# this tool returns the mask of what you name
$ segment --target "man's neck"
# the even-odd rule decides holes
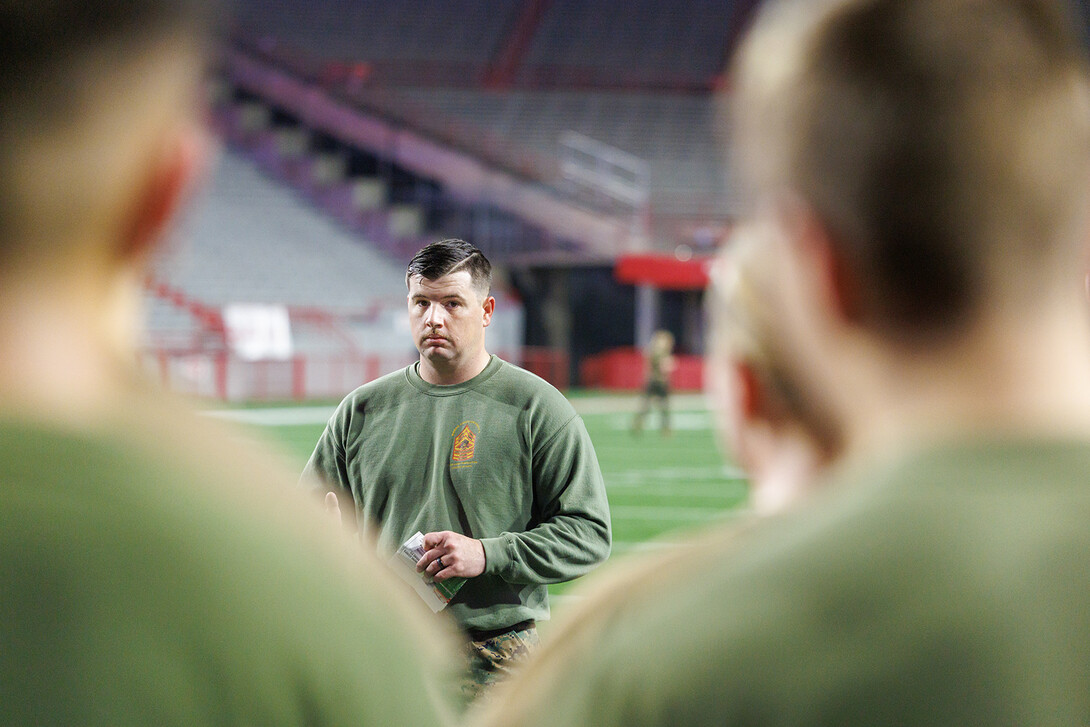
[[[884,458],[934,443],[982,436],[1090,439],[1090,324],[1083,310],[1071,309],[1067,314],[1043,313],[1028,326],[1024,320],[1004,325],[1000,320],[966,338],[975,342],[941,354],[887,352],[869,373],[860,374],[856,381],[867,382],[854,389],[854,405],[847,433],[848,455],[854,459]]]
[[[136,380],[135,333],[138,328],[138,293],[126,283],[109,287],[95,286],[80,280],[52,281],[44,278],[6,281],[0,293],[0,410],[17,416],[52,422],[85,426],[93,423],[116,406],[119,395]]]
[[[438,367],[422,355],[419,360],[418,372],[421,378],[426,382],[433,385],[451,386],[463,383],[470,380],[480,374],[487,366],[491,359],[491,355],[483,349],[471,359],[448,367]]]
[[[795,503],[814,488],[826,464],[811,438],[804,432],[791,428],[779,431],[765,443],[768,447],[758,463],[753,464],[751,475],[754,486],[752,504],[755,511],[762,515],[771,515]]]

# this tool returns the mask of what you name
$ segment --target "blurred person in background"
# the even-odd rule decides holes
[[[675,367],[675,360],[673,356],[674,340],[673,334],[666,330],[655,330],[647,347],[645,361],[647,374],[644,394],[641,401],[640,409],[635,418],[633,428],[635,435],[642,432],[645,419],[650,414],[653,404],[657,403],[660,414],[660,430],[663,436],[668,436],[670,432],[669,410],[670,376]]]
[[[585,425],[565,397],[547,382],[486,352],[485,333],[496,307],[491,289],[491,265],[479,249],[462,240],[449,239],[426,246],[409,262],[406,273],[410,327],[420,355],[418,362],[360,387],[344,399],[332,416],[303,473],[332,489],[325,497],[336,509],[337,495],[352,499],[362,534],[374,536],[387,556],[419,531],[426,551],[415,567],[439,583],[466,578],[444,610],[466,635],[467,670],[461,693],[467,703],[477,698],[529,657],[539,643],[536,622],[550,616],[546,584],[576,579],[607,559],[611,544],[610,516],[602,474]]]
[[[794,362],[798,385],[841,435],[842,453],[830,478],[807,504],[761,520],[740,539],[734,531],[707,536],[665,567],[656,559],[643,578],[582,605],[584,638],[542,653],[475,723],[489,725],[841,725],[1087,724],[1090,720],[1090,486],[1090,323],[1081,282],[1090,236],[1090,96],[1084,51],[1061,3],[1050,0],[784,0],[763,7],[736,60],[732,99],[734,140],[748,222],[767,228],[767,253],[776,272],[764,287],[778,308],[785,361]]]
[[[143,285],[149,260],[209,150],[198,101],[212,15],[204,4],[187,0],[3,2],[0,6],[2,116],[0,155],[0,721],[9,724],[101,725],[200,724],[323,725],[436,725],[447,719],[440,679],[449,664],[447,634],[420,618],[420,606],[388,581],[384,568],[348,548],[267,452],[252,450],[237,433],[207,421],[146,382],[137,367]]]

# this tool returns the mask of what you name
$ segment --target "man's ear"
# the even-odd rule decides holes
[[[742,362],[733,362],[731,366],[735,389],[737,414],[742,423],[760,418],[766,418],[765,413],[766,398],[760,380],[752,366]]]
[[[747,470],[759,465],[757,458],[759,454],[755,440],[765,436],[770,425],[765,412],[767,400],[759,378],[751,365],[735,360],[724,362],[724,369],[726,390],[718,392],[727,399],[717,402],[717,407],[724,418],[720,420],[727,447],[737,462]]]
[[[495,307],[496,302],[494,296],[488,296],[483,304],[483,314],[484,312],[483,323],[484,327],[487,327],[490,323]]]
[[[847,262],[842,247],[835,244],[834,234],[822,218],[807,203],[795,201],[786,207],[784,215],[787,228],[801,255],[802,268],[815,284],[820,300],[834,317],[845,322],[857,323],[862,315],[858,274]]]
[[[160,153],[149,166],[143,185],[137,189],[119,249],[119,256],[127,258],[139,258],[156,249],[163,239],[166,230],[209,163],[212,145],[208,132],[196,122],[176,128],[164,141]]]

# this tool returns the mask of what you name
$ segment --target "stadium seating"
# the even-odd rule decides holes
[[[445,235],[470,238],[501,266],[606,265],[617,255],[649,245],[680,256],[710,251],[729,223],[731,205],[715,131],[717,124],[714,97],[733,36],[754,0],[631,1],[620,6],[608,0],[418,0],[410,4],[368,0],[237,0],[215,104],[231,152],[218,170],[214,186],[182,232],[190,244],[161,263],[151,287],[151,339],[182,341],[208,328],[209,312],[238,301],[276,301],[289,306],[296,345],[312,351],[405,344],[404,332],[377,313],[392,281],[390,309],[404,307],[400,279],[405,259],[425,242]],[[521,327],[506,334],[496,327],[489,335],[504,349],[523,342]],[[559,143],[569,131],[588,141],[576,151]],[[525,340],[553,346],[567,343],[540,332]],[[599,180],[594,165],[620,176]],[[334,336],[323,316],[339,317]]]
[[[695,0],[665,4],[651,0],[631,0],[621,8],[608,0],[536,0],[532,2],[465,0],[450,2],[423,0],[411,6],[367,0],[319,0],[305,4],[290,0],[241,0],[237,13],[238,43],[261,50],[267,58],[288,64],[329,88],[403,123],[421,129],[493,163],[560,188],[558,139],[569,129],[644,159],[650,166],[650,215],[656,234],[672,250],[673,225],[700,225],[709,219],[720,225],[732,212],[722,157],[714,133],[715,113],[711,92],[718,85],[733,34],[754,3]],[[601,211],[617,213],[616,207],[606,206]]]
[[[235,23],[246,37],[279,44],[328,63],[367,63],[376,80],[387,85],[440,84],[471,85],[485,80],[489,69],[509,47],[513,33],[529,32],[528,42],[521,56],[514,59],[516,85],[529,87],[666,88],[707,89],[721,71],[740,4],[709,0],[663,3],[658,0],[628,0],[621,9],[612,0],[551,0],[529,3],[516,0],[417,0],[410,5],[372,0],[236,0]],[[525,11],[539,10],[528,24],[520,22]]]
[[[522,3],[518,0],[415,0],[410,4],[380,0],[308,0],[305,4],[294,0],[236,0],[235,22],[249,37],[273,40],[330,63],[366,62],[373,64],[390,78],[400,82],[409,81],[422,70],[434,82],[454,83],[480,80]],[[407,73],[398,73],[402,69],[412,69]]]
[[[355,310],[369,308],[376,300],[403,299],[402,266],[381,254],[318,213],[288,189],[267,181],[253,164],[231,152],[223,155],[208,189],[179,232],[186,242],[160,262],[156,272],[204,303],[217,306],[232,302],[259,302],[278,301],[288,305],[318,306],[330,309]]]
[[[720,0],[692,0],[664,3],[659,0],[628,0],[621,6],[609,0],[552,0],[526,57],[519,78],[523,85],[618,87],[705,87],[722,70],[734,5]]]
[[[200,314],[210,310],[216,318],[224,306],[234,303],[273,303],[285,305],[291,312],[295,351],[308,355],[342,352],[403,352],[411,349],[411,341],[393,335],[404,312],[403,267],[313,210],[289,190],[264,178],[255,164],[230,152],[221,157],[209,186],[176,233],[178,239],[157,262],[148,291],[147,347],[170,351],[224,346],[224,341],[208,340],[209,335],[223,335]]]
[[[217,310],[231,303],[278,303],[291,310],[295,350],[309,354],[346,350],[384,353],[413,351],[405,323],[404,267],[408,256],[396,260],[320,212],[309,199],[263,175],[259,166],[236,152],[223,153],[211,181],[176,234],[178,239],[157,262],[148,294],[149,312],[147,327],[148,344],[158,348],[174,348],[202,334],[202,320],[194,311]],[[518,303],[496,290],[507,315],[492,333],[496,348],[509,351],[518,345],[521,314]]]
[[[391,94],[414,106],[418,116],[432,108],[434,115],[459,119],[467,130],[475,127],[545,155],[558,155],[561,135],[570,130],[607,143],[646,160],[651,166],[651,201],[658,211],[673,214],[696,214],[711,206],[721,209],[728,200],[725,175],[715,136],[716,112],[712,98],[686,94],[556,91],[515,91],[504,93],[458,88],[406,88]]]

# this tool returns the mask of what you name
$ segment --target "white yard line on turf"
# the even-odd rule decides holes
[[[207,410],[202,412],[208,416],[241,423],[262,426],[294,426],[327,423],[335,408],[334,406],[305,406],[303,407],[289,407],[258,409]]]
[[[633,414],[637,412],[640,406],[640,397],[635,395],[607,395],[601,396],[576,397],[570,400],[577,413],[581,415],[593,415],[626,413]],[[703,411],[707,409],[707,405],[704,394],[675,394],[670,397],[670,406],[672,411]]]
[[[609,508],[612,519],[617,520],[629,520],[655,522],[660,521],[671,521],[675,522],[690,521],[705,521],[736,516],[731,510],[710,509],[706,507],[653,506],[631,505],[614,505]]]
[[[296,406],[249,409],[226,409],[204,410],[205,415],[236,422],[260,426],[293,426],[326,423],[336,407],[332,405],[320,406]],[[577,397],[570,400],[579,415],[591,415],[636,413],[639,406],[639,396],[605,395],[601,396]],[[702,412],[707,409],[703,394],[679,394],[671,397],[671,409],[676,412]]]
[[[667,467],[614,471],[607,475],[607,485],[615,487],[630,487],[651,488],[658,486],[673,488],[677,482],[690,483],[720,483],[724,480],[746,480],[746,475],[740,468],[729,465],[702,467]]]
[[[645,553],[671,549],[678,547],[684,543],[658,539],[648,541],[613,541],[612,546],[611,557],[618,556],[630,553]]]

